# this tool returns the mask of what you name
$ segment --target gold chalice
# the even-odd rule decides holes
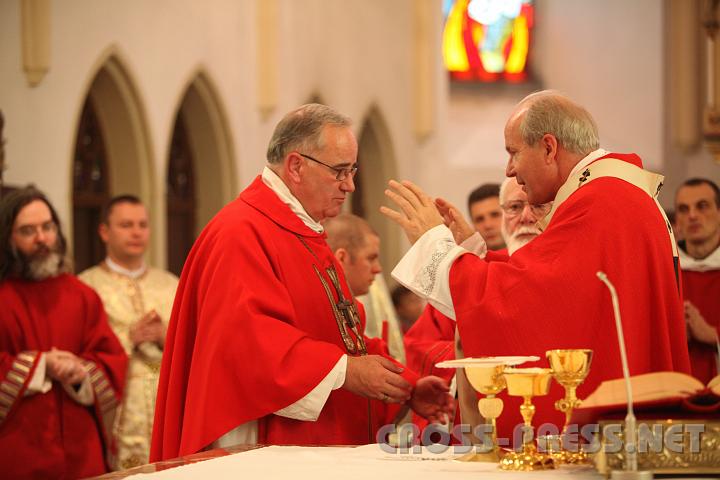
[[[506,387],[503,375],[505,364],[493,364],[486,366],[466,366],[464,370],[469,382],[474,389],[486,397],[478,400],[478,409],[485,421],[485,424],[490,426],[492,443],[489,451],[481,453],[471,453],[459,458],[463,461],[499,462],[501,457],[499,448],[497,444],[496,421],[503,409],[503,401],[495,396]]]
[[[485,422],[491,429],[491,438],[492,442],[491,446],[484,445],[486,451],[479,453],[469,453],[457,458],[461,461],[494,462],[498,464],[503,452],[497,445],[496,419],[501,415],[503,408],[503,400],[495,396],[506,388],[503,372],[507,366],[520,364],[529,361],[536,361],[540,358],[535,356],[525,357],[500,357],[467,358],[452,360],[439,363],[435,366],[442,368],[463,368],[469,383],[475,390],[485,396],[478,401],[478,409]]]
[[[565,423],[561,434],[566,434],[573,410],[579,406],[581,402],[576,395],[576,389],[587,378],[593,354],[592,350],[586,349],[559,349],[546,351],[546,355],[556,381],[565,388],[565,397],[555,402],[555,408],[559,411],[565,413]],[[576,464],[588,462],[587,454],[583,450],[570,451],[563,448],[552,455],[556,462]]]
[[[533,435],[532,419],[535,412],[535,407],[532,403],[532,397],[548,395],[552,372],[547,368],[508,368],[503,371],[509,395],[523,397],[524,401],[520,407],[520,411],[525,423],[525,434],[523,438],[523,447],[521,452],[510,452],[504,455],[500,463],[500,468],[504,470],[522,470],[527,471],[549,469],[556,468],[552,457],[546,454],[538,452],[532,439]]]

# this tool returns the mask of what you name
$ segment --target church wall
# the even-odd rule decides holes
[[[383,115],[400,177],[418,182],[432,194],[442,196],[464,208],[467,193],[481,182],[503,180],[506,158],[501,131],[514,103],[535,87],[450,89],[441,65],[440,41],[441,25],[440,0],[212,0],[204,3],[191,0],[92,0],[52,1],[50,70],[38,87],[29,88],[21,68],[20,1],[0,1],[0,107],[6,116],[6,182],[17,185],[32,181],[48,192],[66,224],[71,219],[71,167],[77,123],[84,98],[103,57],[112,50],[121,61],[138,92],[150,139],[155,201],[150,204],[162,208],[168,151],[175,115],[188,84],[199,70],[209,77],[226,116],[234,153],[236,189],[245,187],[263,167],[266,144],[278,119],[287,111],[316,95],[353,118],[357,135],[368,112],[374,105]],[[714,171],[704,151],[670,152],[664,142],[667,110],[663,97],[665,77],[663,2],[652,0],[605,0],[539,0],[533,68],[540,86],[560,89],[587,106],[597,119],[604,147],[640,153],[655,170],[711,175]],[[421,97],[431,112],[429,134],[420,138],[415,131],[418,109],[414,34],[418,19],[419,4],[437,7],[430,31],[437,43],[431,50],[430,98]],[[269,24],[277,29],[277,49],[259,46],[259,6],[278,6]],[[277,58],[274,72],[261,78],[259,65],[267,58]],[[163,250],[164,225],[156,225],[155,249]],[[273,95],[260,95],[268,85]],[[162,251],[153,258],[162,265]],[[259,108],[270,99],[270,109]]]

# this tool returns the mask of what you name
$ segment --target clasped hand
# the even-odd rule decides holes
[[[456,207],[442,198],[433,199],[417,186],[411,182],[407,181],[398,182],[394,180],[389,180],[389,189],[385,190],[385,195],[399,207],[401,213],[390,208],[383,206],[379,209],[382,213],[402,227],[412,245],[425,233],[436,226],[443,224],[450,229],[457,244],[461,243],[474,233],[474,229],[470,226]]]
[[[46,371],[48,376],[52,379],[64,384],[71,385],[76,385],[82,382],[87,377],[87,372],[84,367],[81,360],[77,356],[70,352],[56,349],[54,346],[50,351],[46,352],[45,356],[46,360]]]
[[[156,343],[162,347],[164,343],[166,331],[165,326],[156,310],[151,310],[142,317],[130,327],[129,336],[134,347],[144,342],[152,342]]]

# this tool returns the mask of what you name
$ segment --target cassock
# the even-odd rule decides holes
[[[543,359],[534,366],[547,366],[546,351],[553,349],[591,348],[594,354],[589,376],[578,389],[578,397],[584,398],[604,380],[622,377],[622,369],[610,295],[605,285],[598,280],[595,272],[604,271],[617,288],[631,375],[668,370],[690,373],[681,296],[674,245],[667,221],[655,198],[663,177],[642,170],[641,159],[633,154],[611,154],[599,149],[581,160],[557,194],[544,233],[518,251],[506,261],[487,261],[455,244],[447,227],[439,226],[426,233],[414,246],[393,272],[396,279],[428,299],[449,316],[456,318],[465,355],[469,357],[504,355],[538,355]],[[533,423],[537,426],[549,422],[562,429],[565,416],[554,409],[554,402],[564,395],[563,389],[553,382],[550,395],[533,399],[537,408]],[[518,410],[520,399],[505,396],[505,408],[498,422],[498,435],[512,440],[513,428],[523,422]]]
[[[169,320],[178,280],[176,276],[166,271],[150,267],[144,267],[138,272],[124,272],[108,260],[81,273],[78,277],[96,291],[102,300],[111,327],[123,346],[129,358],[129,362],[123,400],[117,412],[113,433],[117,448],[114,469],[128,469],[148,462],[160,366],[163,351],[156,343],[146,342],[134,346],[130,338],[130,327],[151,310],[155,310],[165,323]]]
[[[358,396],[335,384],[317,418],[298,419],[274,414],[308,395],[336,366],[344,355],[361,355],[365,342],[369,353],[385,353],[384,342],[377,339],[367,340],[362,334],[363,325],[356,325],[342,314],[355,316],[357,312],[341,269],[325,240],[326,234],[311,229],[262,180],[273,177],[276,185],[283,186],[279,178],[268,168],[235,200],[222,209],[203,231],[193,247],[183,269],[169,326],[161,371],[150,460],[165,459],[200,451],[240,425],[257,420],[257,442],[265,444],[334,445],[375,443],[376,429],[387,421],[385,404]]]
[[[691,257],[681,249],[680,254],[680,262],[682,271],[683,297],[697,307],[704,319],[720,333],[720,247],[717,247],[708,257],[698,260]],[[689,339],[688,345],[690,354],[692,373],[695,377],[705,384],[718,374],[718,346],[699,342],[694,339]]]
[[[77,478],[97,475],[106,471],[104,451],[110,462],[113,452],[111,430],[115,409],[121,397],[127,363],[127,356],[109,326],[100,300],[94,291],[69,274],[62,275],[41,281],[6,279],[0,283],[0,420],[0,462],[3,478]],[[44,353],[54,348],[71,352],[81,358],[88,373],[86,382],[91,392],[87,406],[79,403],[77,392],[50,379],[40,378],[47,386],[36,392],[31,392],[30,384],[39,369],[45,369]]]

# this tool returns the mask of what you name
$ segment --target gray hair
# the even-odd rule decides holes
[[[267,159],[270,164],[280,164],[289,152],[296,150],[315,151],[323,147],[321,134],[326,124],[341,127],[349,127],[353,124],[350,118],[325,105],[313,103],[302,106],[286,114],[276,126],[267,150]]]
[[[507,188],[510,182],[516,180],[515,177],[506,177],[502,183],[501,184],[499,190],[499,194],[498,198],[501,205],[505,203],[505,197],[507,192]]]
[[[520,102],[519,106],[526,106],[527,110],[520,124],[520,133],[526,145],[535,145],[546,134],[552,134],[565,149],[573,153],[584,156],[599,148],[599,137],[596,123],[588,111],[584,108],[558,92],[551,90],[545,90],[528,95]]]

